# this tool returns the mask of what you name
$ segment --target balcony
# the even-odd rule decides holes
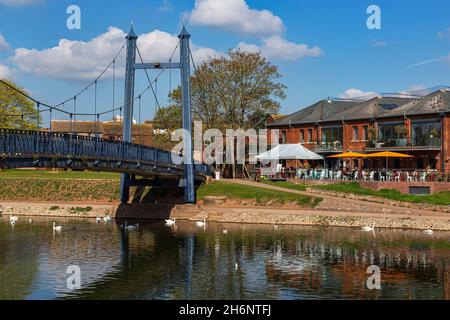
[[[426,140],[420,141],[413,141],[409,144],[407,139],[387,139],[383,141],[368,141],[366,147],[367,151],[379,151],[384,149],[393,150],[405,150],[403,151],[410,150],[440,150],[441,146],[441,140],[438,138],[431,138]]]
[[[333,142],[323,142],[315,146],[315,151],[321,152],[319,151],[326,152],[342,152],[343,148],[342,142],[340,141],[337,141]]]

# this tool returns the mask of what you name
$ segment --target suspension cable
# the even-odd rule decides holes
[[[148,82],[153,94],[154,95],[157,102],[156,102],[159,108],[160,108],[160,105],[154,89],[151,81],[147,71],[148,70],[144,69]],[[144,62],[143,58],[138,47],[136,46],[137,51],[140,59],[141,63],[145,63]]]
[[[86,91],[95,84],[96,84],[99,79],[104,75],[115,62],[122,52],[125,47],[127,43],[127,41],[124,42],[124,43],[117,54],[116,54],[111,63],[108,64],[106,68],[102,71],[98,77],[82,89],[76,94],[73,96],[78,96],[82,94],[82,93]],[[53,107],[58,107],[72,100],[74,98],[72,97],[71,97],[56,105]]]

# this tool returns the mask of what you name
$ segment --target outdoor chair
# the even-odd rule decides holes
[[[406,174],[407,182],[413,182],[413,177],[410,173],[410,172],[407,171]]]

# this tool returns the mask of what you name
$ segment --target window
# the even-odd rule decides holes
[[[313,131],[312,129],[308,129],[308,142],[311,143],[313,142]]]
[[[383,145],[385,147],[406,147],[406,136],[399,130],[405,126],[404,122],[391,122],[389,123],[379,123],[379,140]]]
[[[368,131],[369,129],[367,125],[363,126],[363,139],[364,141],[368,141],[369,139],[369,133]]]
[[[284,129],[281,134],[280,144],[285,144],[287,140],[287,133]]]
[[[359,128],[356,126],[354,126],[353,129],[353,141],[358,141],[359,139]]]
[[[441,124],[439,120],[432,121],[428,120],[426,121],[416,121],[412,123],[412,142],[413,146],[426,146],[441,147],[441,135],[442,131],[441,128]]]
[[[300,130],[300,142],[303,143],[305,142],[304,130]]]
[[[322,136],[321,147],[325,149],[337,149],[341,150],[342,148],[343,136],[343,129],[342,125],[337,127],[332,127],[322,128]]]

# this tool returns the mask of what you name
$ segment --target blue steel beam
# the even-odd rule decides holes
[[[125,79],[124,108],[123,129],[123,138],[124,142],[132,142],[132,131],[133,109],[135,74],[134,66],[136,61],[136,45],[138,37],[135,33],[132,26],[130,31],[126,38],[127,40],[126,68]],[[121,197],[120,201],[124,203],[128,202],[130,190],[128,181],[130,178],[128,174],[123,174],[121,178],[121,185],[120,189]]]

